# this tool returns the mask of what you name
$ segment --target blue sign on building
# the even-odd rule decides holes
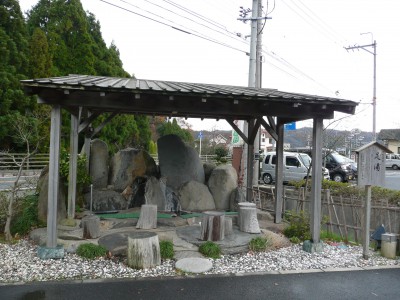
[[[284,130],[288,131],[292,130],[296,130],[296,122],[290,122],[292,123],[288,123],[284,125]]]

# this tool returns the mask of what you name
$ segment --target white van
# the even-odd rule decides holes
[[[396,170],[400,169],[400,154],[386,154],[386,158],[385,163],[386,168],[393,168],[391,169]]]
[[[308,172],[311,162],[311,157],[307,154],[303,153],[285,152],[283,154],[283,182],[298,181],[306,178],[307,174],[311,177],[311,169],[309,173]],[[276,152],[267,152],[263,161],[261,177],[264,183],[270,184],[275,181],[276,169]],[[323,179],[329,180],[329,170],[325,168],[322,168],[323,175]]]

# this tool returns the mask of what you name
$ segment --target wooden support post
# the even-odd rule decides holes
[[[91,239],[98,238],[100,235],[100,218],[94,215],[90,215],[83,218],[82,218],[83,238],[86,239]]]
[[[79,121],[76,115],[71,114],[71,122],[70,145],[69,171],[68,195],[68,219],[74,219],[75,215],[76,194],[77,190],[77,173],[78,139],[78,131]]]
[[[247,166],[246,171],[247,169],[246,196],[246,200],[250,202],[251,200],[252,202],[252,197],[253,175],[253,170],[254,164],[253,166],[254,156],[254,138],[250,141],[250,137],[253,131],[254,125],[254,119],[250,119],[248,123],[248,129],[247,134],[248,140],[247,149],[248,147],[247,156],[247,161],[246,159]]]
[[[225,231],[225,216],[223,212],[213,211],[204,211],[203,214],[201,226],[201,232],[200,239],[204,241],[220,241],[224,239]]]
[[[277,162],[276,166],[275,185],[276,194],[275,209],[275,223],[281,223],[282,219],[283,199],[283,155],[284,133],[284,123],[280,122],[278,118],[277,130],[278,134],[277,146],[276,148]]]
[[[57,245],[57,208],[59,193],[58,191],[59,187],[59,163],[60,145],[61,123],[61,109],[60,105],[53,105],[51,112],[50,146],[49,169],[48,199],[47,224],[47,241],[46,246],[49,248],[55,248]]]
[[[369,260],[369,250],[370,232],[369,230],[370,228],[371,205],[371,185],[366,185],[365,188],[366,193],[365,208],[364,213],[363,236],[363,258],[367,260],[368,258]]]
[[[141,229],[148,229],[157,228],[157,205],[155,205],[145,204],[141,206],[141,209],[139,219],[137,223],[136,228]]]
[[[323,118],[314,118],[313,123],[313,135],[312,162],[313,166],[312,170],[312,174],[311,201],[311,234],[313,243],[320,243],[321,217],[321,199],[322,177],[322,142]]]
[[[153,232],[136,232],[128,235],[127,263],[131,267],[137,269],[146,269],[154,267],[161,264],[161,259],[159,243],[158,235]]]

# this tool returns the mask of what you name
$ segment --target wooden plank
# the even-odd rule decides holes
[[[348,234],[346,218],[344,208],[343,202],[343,198],[341,194],[340,196],[340,200],[342,213],[343,223],[344,225],[344,229],[346,241],[349,241]]]
[[[332,210],[329,202],[330,196],[330,191],[331,190],[327,189],[325,191],[325,197],[327,204],[328,213],[329,217],[329,229],[330,233],[333,233],[332,218],[332,214],[331,210]]]
[[[252,142],[249,138],[248,142],[247,147],[247,157],[246,161],[247,165],[246,171],[247,169],[247,178],[246,187],[247,185],[246,194],[246,199],[248,202],[252,202],[252,196],[253,176],[253,170],[254,164],[253,166],[254,156],[254,139]],[[254,119],[251,119],[248,123],[248,130],[247,135],[250,137],[253,131],[254,127]]]

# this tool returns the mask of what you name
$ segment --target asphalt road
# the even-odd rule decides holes
[[[385,174],[386,175],[385,180],[385,187],[390,189],[399,190],[400,190],[400,170],[394,170],[387,168]]]
[[[159,299],[168,300],[191,299],[195,300],[206,299],[238,299],[242,300],[251,299],[326,299],[400,299],[400,268],[395,269],[380,269],[364,271],[327,272],[279,275],[271,274],[239,276],[203,276],[188,278],[140,279],[109,280],[105,281],[99,280],[79,282],[39,282],[31,284],[0,286],[0,299],[23,299],[27,300],[52,299],[80,299],[91,300],[114,299]]]

